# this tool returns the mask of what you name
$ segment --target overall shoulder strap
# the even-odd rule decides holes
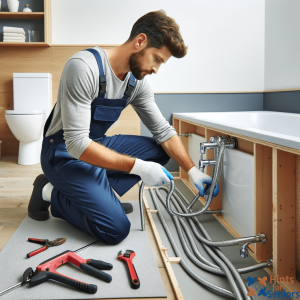
[[[130,77],[128,81],[127,86],[125,90],[124,95],[122,99],[126,100],[130,97],[133,90],[136,84],[136,78],[132,75],[134,74],[130,73]]]
[[[106,89],[106,77],[104,74],[103,66],[101,57],[98,51],[94,49],[88,49],[84,50],[87,51],[91,52],[94,56],[97,62],[99,70],[99,91],[98,96],[102,97],[103,98],[105,97]]]
[[[57,102],[56,102],[47,119],[45,123],[43,133],[43,137],[45,137],[46,133],[47,132],[53,117],[54,110],[56,106]]]

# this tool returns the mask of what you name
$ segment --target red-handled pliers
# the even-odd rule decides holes
[[[66,238],[58,238],[52,241],[47,240],[49,239],[41,240],[43,239],[28,238],[29,243],[30,242],[39,244],[44,245],[44,246],[27,254],[27,258],[29,258],[39,253],[44,251],[50,247],[55,246],[57,246],[63,244],[66,240]]]

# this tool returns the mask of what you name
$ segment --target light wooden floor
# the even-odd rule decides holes
[[[13,156],[7,156],[0,158],[0,252],[4,246],[27,214],[27,206],[32,192],[33,182],[37,175],[41,174],[42,172],[40,164],[29,166],[22,166],[17,164],[17,157]],[[157,265],[159,269],[167,293],[167,300],[173,300],[175,297],[169,279],[156,245],[152,231],[145,213],[146,229],[150,241]],[[123,196],[118,198],[122,201],[133,200],[138,201],[138,186],[136,185]],[[149,300],[162,299],[166,299],[166,298],[140,298]]]

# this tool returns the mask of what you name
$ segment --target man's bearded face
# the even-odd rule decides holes
[[[143,79],[145,75],[154,73],[153,72],[152,68],[147,70],[143,69],[142,65],[146,50],[147,49],[144,49],[140,51],[132,54],[131,55],[129,59],[129,63],[130,69],[132,73],[137,80],[141,80]]]

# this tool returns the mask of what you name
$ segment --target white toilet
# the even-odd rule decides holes
[[[43,130],[44,124],[52,108],[52,75],[49,73],[13,73],[13,102],[14,110],[5,110],[5,118],[10,129],[16,138],[16,139],[20,141],[19,146],[18,164],[23,165],[31,165],[40,163],[40,158],[43,135]]]

